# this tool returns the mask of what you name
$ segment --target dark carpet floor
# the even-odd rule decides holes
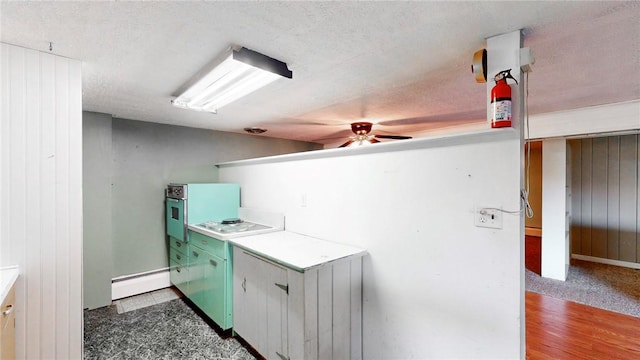
[[[640,317],[640,270],[573,259],[571,264],[566,282],[541,277],[533,272],[526,270],[526,290],[595,307],[633,316]]]
[[[97,359],[225,359],[251,360],[255,359],[236,339],[229,337],[224,339],[189,307],[182,299],[179,299],[124,313],[119,315],[114,305],[84,312],[84,358],[88,360]]]

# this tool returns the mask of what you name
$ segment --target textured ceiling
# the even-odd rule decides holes
[[[49,42],[53,42],[53,53],[83,61],[83,110],[107,113],[122,118],[234,132],[253,126],[267,128],[266,136],[339,144],[348,135],[350,122],[366,120],[376,123],[373,131],[378,134],[423,134],[430,129],[484,121],[486,90],[484,84],[476,84],[469,69],[473,53],[484,46],[484,38],[523,28],[525,46],[531,47],[537,60],[529,79],[529,110],[534,114],[640,99],[640,2],[229,2],[2,2],[0,6],[1,41],[48,52]],[[170,105],[171,95],[197,71],[232,44],[244,46],[286,62],[293,73],[293,80],[282,79],[219,110],[218,114],[201,113],[175,108]]]

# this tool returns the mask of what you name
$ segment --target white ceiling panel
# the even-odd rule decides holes
[[[356,121],[374,121],[374,132],[381,134],[425,134],[425,130],[484,121],[486,86],[476,83],[469,69],[473,53],[484,46],[484,38],[523,28],[525,46],[531,47],[537,60],[529,77],[530,113],[535,114],[640,99],[640,2],[189,2],[0,2],[1,41],[48,52],[50,41],[53,47],[52,53],[83,60],[83,106],[85,110],[108,113],[121,118],[235,132],[254,126],[266,128],[265,136],[329,143],[349,134],[349,123]],[[206,64],[232,44],[244,46],[285,62],[293,72],[293,79],[281,79],[219,110],[218,114],[201,113],[172,107],[169,102],[178,88]]]

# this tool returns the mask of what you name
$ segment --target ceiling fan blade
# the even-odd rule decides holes
[[[346,147],[350,145],[354,142],[354,140],[350,140],[348,141],[343,144],[339,146],[339,148],[344,147]]]
[[[380,141],[374,138],[370,138],[369,141],[369,142],[373,144],[374,143],[379,143]]]
[[[392,139],[401,140],[408,139],[412,139],[412,137],[408,136],[387,135],[373,135],[377,138],[384,139]]]

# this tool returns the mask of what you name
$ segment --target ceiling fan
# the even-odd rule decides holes
[[[409,139],[413,138],[409,136],[387,135],[378,135],[370,134],[373,124],[370,122],[355,122],[351,124],[351,129],[354,135],[350,137],[348,141],[338,147],[346,147],[356,143],[359,145],[363,145],[365,143],[376,143],[381,142],[376,139],[391,139],[400,140]]]

